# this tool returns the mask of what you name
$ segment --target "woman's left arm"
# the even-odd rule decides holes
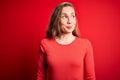
[[[84,72],[85,78],[84,76],[85,80],[96,80],[95,75],[94,63],[93,52],[93,48],[90,41],[88,40],[86,41],[87,43],[86,47],[87,46],[85,57],[84,60]]]

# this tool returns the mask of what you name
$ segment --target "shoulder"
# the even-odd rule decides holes
[[[85,38],[78,38],[78,40],[82,46],[86,51],[88,51],[92,52],[93,51],[93,47],[90,40]]]
[[[91,42],[89,39],[83,38],[78,37],[77,40],[78,42],[87,43],[85,44],[90,44]]]
[[[53,38],[43,38],[40,43],[40,45],[45,46],[53,44],[54,40]]]
[[[46,49],[47,47],[48,49],[48,46],[51,42],[53,39],[45,38],[43,38],[40,43],[40,49],[43,50],[41,51],[45,53]]]
[[[50,42],[50,41],[54,39],[44,38],[41,40],[41,44],[45,44]]]
[[[91,41],[89,39],[85,38],[77,38],[77,42],[78,44],[82,44],[82,45],[87,47],[90,46],[91,46]]]

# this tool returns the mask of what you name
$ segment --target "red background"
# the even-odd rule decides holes
[[[0,1],[0,80],[36,80],[37,64],[40,40],[45,37],[45,33],[48,23],[51,14],[56,5],[65,0],[16,0],[4,0]],[[70,1],[76,8],[78,15],[79,29],[80,27],[81,36],[88,39],[92,42],[94,50],[94,56],[95,64],[96,76],[97,80],[120,80],[120,66],[119,62],[120,58],[120,48],[119,50],[120,44],[120,13],[120,1],[116,0],[67,0],[65,1]]]

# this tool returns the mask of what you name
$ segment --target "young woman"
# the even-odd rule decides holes
[[[93,59],[93,52],[91,44],[89,40],[88,39],[84,39],[79,37],[79,33],[77,24],[76,12],[72,4],[67,2],[63,2],[57,6],[51,16],[51,17],[48,29],[46,34],[46,38],[44,38],[41,42],[40,47],[39,64],[37,76],[37,80],[95,80],[94,62]]]

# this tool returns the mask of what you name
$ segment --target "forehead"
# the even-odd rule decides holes
[[[75,13],[75,11],[73,7],[67,6],[68,7],[63,7],[62,12],[63,13]]]

